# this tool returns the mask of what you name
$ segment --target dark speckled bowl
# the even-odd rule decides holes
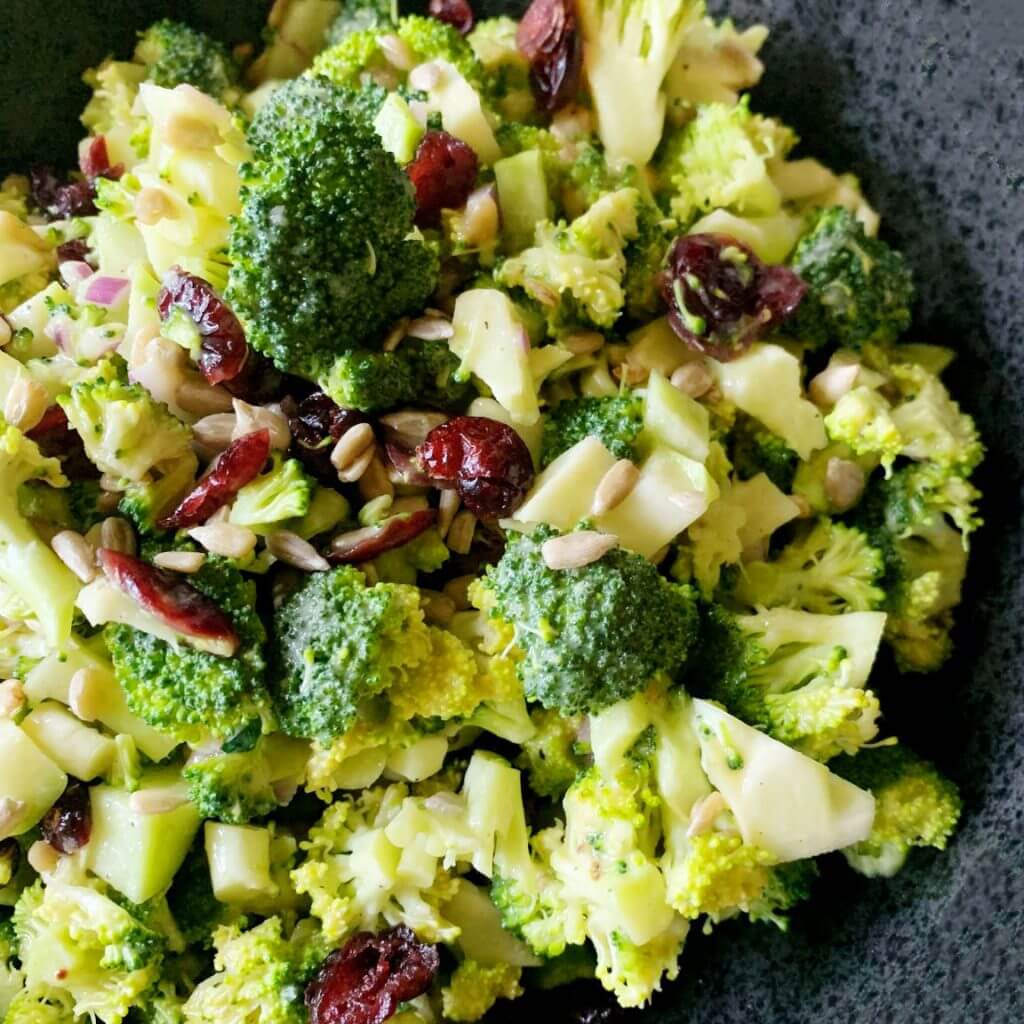
[[[1024,611],[1021,497],[1024,419],[1024,0],[737,0],[714,5],[742,22],[765,21],[774,29],[766,49],[768,72],[755,95],[755,107],[794,123],[810,152],[860,175],[890,238],[910,256],[921,288],[917,338],[950,344],[963,352],[951,376],[958,397],[978,419],[990,451],[981,475],[987,525],[974,546],[955,659],[939,677],[901,679],[890,672],[882,690],[888,724],[937,761],[963,786],[964,824],[947,854],[917,853],[901,876],[890,882],[862,880],[837,864],[827,865],[815,900],[795,914],[788,936],[766,926],[724,925],[710,937],[694,936],[684,958],[683,977],[634,1020],[728,1024],[911,1024],[1011,1024],[1024,1018]],[[31,159],[68,160],[77,134],[75,118],[85,99],[77,74],[111,50],[128,51],[135,29],[168,12],[232,41],[257,36],[265,7],[242,0],[62,0],[4,0],[0,17],[0,167],[14,167]],[[565,1003],[545,995],[508,1018],[568,1023],[591,996],[574,991]]]

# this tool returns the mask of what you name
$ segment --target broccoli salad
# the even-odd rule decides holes
[[[961,813],[958,790],[886,725],[879,684],[903,689],[946,662],[980,496],[970,481],[983,445],[942,378],[955,354],[910,332],[915,284],[856,180],[797,152],[793,129],[754,108],[766,28],[710,19],[701,0],[534,0],[522,19],[476,17],[467,0],[431,0],[429,15],[400,16],[386,0],[278,0],[263,49],[229,46],[165,19],[142,33],[133,55],[92,68],[77,170],[33,167],[5,178],[0,193],[0,1013],[2,1024],[438,1024],[517,1015],[572,982],[574,1021],[644,1005],[680,972],[687,934],[739,918],[784,929],[827,854],[868,878],[893,876],[917,847],[945,848]]]

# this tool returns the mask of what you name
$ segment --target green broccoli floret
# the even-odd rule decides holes
[[[807,234],[800,241],[792,258],[792,266],[807,283],[809,290],[795,315],[787,325],[787,331],[804,342],[816,345],[832,344],[857,350],[870,343],[887,344],[894,342],[910,325],[914,288],[912,275],[902,255],[878,239],[867,237],[861,224],[850,211],[838,205],[822,211]]]
[[[326,40],[328,47],[332,47],[341,42],[353,33],[371,29],[392,27],[397,20],[397,6],[394,0],[348,0],[343,5],[342,10],[332,22],[327,31]]]
[[[184,940],[190,946],[210,947],[215,929],[224,923],[229,911],[226,905],[217,900],[213,892],[209,865],[204,846],[203,834],[202,830],[175,876],[167,895],[169,909]]]
[[[258,739],[252,750],[221,751],[208,756],[194,754],[181,773],[188,786],[189,798],[197,807],[203,817],[233,824],[243,824],[253,819],[267,815],[280,806],[289,802],[289,791],[294,792],[304,775],[309,753],[308,744],[276,733]]]
[[[866,535],[860,530],[823,518],[803,535],[790,543],[772,561],[752,561],[744,564],[730,592],[731,597],[752,609],[784,606],[822,614],[835,614],[848,611],[864,611],[880,608],[885,600],[885,592],[878,584],[883,574],[884,565],[882,552],[871,545]]]
[[[393,352],[378,352],[359,348],[339,355],[322,381],[323,389],[342,407],[371,411],[390,409],[410,402],[453,411],[463,408],[477,394],[471,380],[461,380],[456,377],[459,361],[444,342],[408,339]]]
[[[118,511],[131,522],[139,534],[146,536],[162,535],[166,532],[156,524],[160,516],[170,510],[181,496],[191,488],[198,468],[198,459],[190,452],[165,466],[161,466],[161,473],[157,479],[145,479],[128,483],[118,504]]]
[[[432,528],[425,531],[413,540],[378,556],[373,562],[379,578],[382,582],[415,585],[419,573],[429,573],[437,571],[449,559],[449,551],[436,529]]]
[[[638,236],[637,212],[640,196],[635,188],[623,188],[602,197],[570,224],[544,221],[535,228],[535,245],[502,263],[495,276],[499,284],[509,288],[518,288],[538,303],[548,323],[549,332],[554,336],[583,327],[610,328],[619,317],[625,302],[623,282],[627,267],[624,251],[628,241]]]
[[[514,643],[523,656],[517,667],[528,698],[569,715],[596,711],[633,694],[661,675],[673,675],[683,667],[696,633],[695,596],[689,588],[670,583],[644,557],[616,548],[597,561],[578,569],[561,571],[548,568],[541,553],[544,542],[558,533],[542,527],[533,534],[510,536],[503,558],[488,570],[473,602],[514,629]]]
[[[0,918],[0,1020],[5,1020],[8,1009],[15,997],[22,991],[24,983],[24,974],[17,965],[18,942],[12,919],[8,918]],[[0,868],[0,881],[3,877],[3,868]]]
[[[172,981],[161,979],[149,990],[144,995],[140,1001],[133,1009],[127,1019],[129,1024],[185,1024],[184,1009],[185,997],[177,991]]]
[[[183,23],[163,18],[141,33],[135,52],[135,60],[147,66],[146,79],[163,88],[173,88],[184,83],[191,85],[229,107],[236,105],[241,95],[239,67],[226,46],[207,35]]]
[[[749,616],[735,616],[716,606],[705,608],[700,636],[688,671],[692,686],[725,705],[734,715],[822,762],[843,752],[853,753],[878,734],[879,699],[864,687],[880,643],[885,616],[875,612],[853,612],[842,615],[820,615],[780,608]]]
[[[855,455],[876,457],[888,472],[904,446],[904,441],[892,417],[892,406],[877,390],[864,386],[853,389],[841,397],[824,420],[830,441],[845,444]]]
[[[285,520],[303,517],[309,509],[315,482],[304,472],[301,462],[295,459],[284,459],[279,453],[275,453],[267,470],[240,489],[231,508],[229,520],[233,524],[247,527],[261,534],[275,529]]]
[[[73,1003],[75,1016],[96,1016],[106,1024],[120,1024],[133,1004],[158,978],[165,945],[165,938],[141,924],[129,912],[89,885],[77,885],[51,879],[45,887],[39,881],[22,895],[13,914],[19,945],[19,956],[26,977],[26,992],[47,997],[54,993],[66,995]]]
[[[518,126],[535,114],[535,102],[529,78],[529,63],[519,50],[517,43],[518,22],[507,15],[479,20],[466,38],[484,71],[483,91],[490,103],[502,117]]]
[[[455,1022],[475,1022],[484,1016],[499,999],[516,999],[523,991],[519,983],[523,968],[504,963],[484,964],[468,959],[458,965],[446,985],[441,990],[442,1008],[444,1019]]]
[[[881,584],[886,594],[886,639],[894,649],[899,667],[904,671],[925,672],[940,668],[951,651],[952,612],[960,600],[967,559],[967,536],[979,522],[974,508],[979,494],[967,481],[931,464],[909,465],[895,472],[890,479],[873,481],[857,511],[856,522],[866,531],[873,545],[882,551],[886,568]]]
[[[395,584],[378,584],[369,588],[362,574],[353,568],[344,566],[308,577],[276,610],[274,620],[274,701],[285,733],[328,741],[342,735],[354,724],[364,703],[389,688],[402,674],[426,660],[431,648],[430,635],[424,623],[416,588]]]
[[[103,472],[128,481],[141,482],[157,464],[176,463],[191,456],[191,433],[187,426],[170,413],[166,407],[156,402],[141,385],[127,383],[122,379],[123,365],[105,360],[95,377],[75,383],[68,393],[57,398],[71,425],[77,431],[91,461]]]
[[[635,458],[637,454],[635,445],[643,426],[643,400],[638,394],[624,393],[616,396],[575,398],[561,401],[544,420],[541,466],[545,467],[561,454],[589,436],[597,437],[616,458]]]
[[[227,298],[246,326],[248,341],[283,369],[310,378],[329,378],[334,358],[371,340],[401,315],[421,308],[438,278],[436,254],[420,240],[410,237],[415,207],[410,181],[382,145],[372,126],[351,112],[348,91],[317,83],[319,101],[297,105],[295,115],[272,120],[281,105],[272,103],[257,114],[250,135],[258,139],[256,159],[248,165],[242,192],[242,212],[233,224],[230,247],[232,263]]]
[[[57,459],[44,457],[36,444],[15,428],[4,424],[0,417],[0,580],[35,617],[48,644],[58,650],[70,635],[78,586],[77,579],[36,532],[19,508],[19,490],[31,481],[41,481],[51,486],[62,487],[67,485]]]
[[[99,506],[100,499],[104,493],[98,480],[94,479],[72,480],[67,490],[71,515],[77,531],[84,534],[93,526],[102,521],[106,516]]]
[[[535,734],[524,741],[516,766],[526,772],[530,788],[538,795],[551,798],[560,798],[585,766],[586,745],[579,739],[584,720],[581,716],[566,717],[554,710],[539,708],[532,711],[530,717],[536,729]]]
[[[781,490],[787,493],[791,491],[799,460],[797,455],[781,438],[767,430],[751,417],[741,414],[737,419],[731,435],[731,460],[738,476],[744,480],[752,478],[763,472]]]
[[[869,838],[842,852],[852,868],[867,877],[891,877],[901,869],[912,847],[933,847],[943,851],[956,826],[961,812],[961,800],[957,787],[937,771],[934,766],[901,746],[886,746],[860,752],[854,757],[842,757],[831,763],[830,768],[859,787],[870,790],[876,799],[876,813]]]
[[[4,1018],[4,1024],[73,1024],[76,1020],[70,998],[58,990],[51,990],[47,992],[23,990],[13,998]]]
[[[209,555],[200,570],[189,577],[190,585],[214,602],[232,622],[242,643],[233,657],[220,657],[183,643],[174,644],[128,625],[109,624],[103,632],[119,684],[123,687],[130,708],[150,725],[185,742],[200,744],[210,737],[229,738],[259,719],[267,719],[270,704],[264,685],[264,654],[265,630],[255,607],[257,589],[228,560]]]
[[[336,85],[359,88],[365,75],[383,74],[393,80],[397,72],[380,47],[380,39],[386,35],[397,35],[410,50],[416,64],[438,60],[450,63],[475,89],[483,86],[483,73],[470,45],[453,27],[436,18],[410,15],[399,19],[394,26],[387,24],[350,33],[317,56],[310,70],[310,74],[323,77]]]
[[[219,927],[213,936],[216,949],[215,973],[197,986],[185,1003],[185,1016],[189,1024],[220,1024],[232,1020],[245,1021],[249,1024],[305,1024],[308,1016],[303,1000],[304,986],[307,979],[299,949],[284,936],[280,918],[272,917],[246,932],[236,925]]]

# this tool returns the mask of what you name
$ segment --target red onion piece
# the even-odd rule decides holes
[[[126,278],[102,275],[97,275],[87,285],[84,294],[84,298],[86,302],[109,308],[118,305],[126,295],[130,287],[130,281]]]

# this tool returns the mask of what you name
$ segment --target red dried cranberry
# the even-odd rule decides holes
[[[91,809],[88,788],[79,782],[71,781],[63,794],[44,816],[40,824],[43,839],[61,854],[72,854],[86,845],[89,841],[91,833]]]
[[[378,526],[372,526],[342,534],[334,538],[326,555],[327,559],[334,564],[355,564],[365,562],[385,552],[410,542],[436,522],[436,509],[422,509],[409,514],[388,519]]]
[[[168,319],[173,309],[181,309],[195,324],[201,337],[198,367],[210,384],[221,384],[232,394],[251,401],[268,400],[280,390],[281,376],[268,360],[249,348],[241,323],[208,282],[175,266],[165,274],[157,303],[158,312],[163,322]]]
[[[661,293],[669,309],[669,321],[674,331],[691,348],[724,363],[741,355],[754,341],[779,324],[797,309],[807,290],[806,284],[791,268],[764,264],[748,246],[727,235],[715,234],[696,234],[677,238],[668,255],[667,268],[661,276]]]
[[[98,553],[99,562],[107,579],[147,611],[178,632],[203,642],[204,649],[221,656],[229,657],[235,653],[240,641],[231,620],[210,600],[178,575],[157,568],[133,556],[103,548]]]
[[[53,405],[48,408],[39,423],[27,432],[27,436],[35,442],[44,456],[58,458],[63,472],[70,480],[82,480],[95,479],[99,475],[94,465],[86,454],[80,435],[71,427],[61,406]]]
[[[578,33],[572,0],[533,0],[520,22],[517,32],[517,47],[530,65],[530,81],[538,106],[547,113],[552,113],[572,100],[578,91],[582,66],[582,42]]]
[[[233,442],[217,457],[210,470],[180,502],[175,509],[158,520],[158,525],[165,529],[186,529],[203,523],[220,508],[230,502],[238,491],[261,472],[270,454],[270,435],[267,428],[247,434]]]
[[[90,252],[87,242],[83,239],[73,239],[62,243],[57,248],[58,262],[72,261],[87,262]]]
[[[475,23],[475,16],[472,8],[467,0],[430,0],[428,7],[428,14],[450,25],[463,35],[467,35],[473,28]]]
[[[409,927],[401,925],[380,934],[358,933],[342,949],[331,952],[305,990],[305,1000],[310,1016],[310,1024],[381,1024],[393,1015],[400,1003],[416,998],[429,988],[440,967],[438,947],[418,942]]]
[[[123,175],[123,164],[111,165],[104,135],[99,135],[92,138],[80,157],[80,168],[83,174],[89,179],[101,177],[117,180]]]
[[[434,481],[441,486],[455,486],[467,509],[477,515],[496,518],[507,516],[519,506],[532,482],[534,474],[531,455],[522,439],[512,428],[498,421],[481,417],[459,416],[433,429],[416,451],[417,458]]]
[[[303,463],[321,480],[337,484],[337,473],[330,461],[330,455],[334,445],[348,429],[366,419],[362,413],[351,409],[342,409],[324,392],[314,392],[301,400],[288,418],[292,437],[292,450]]]
[[[93,139],[83,155],[81,165],[84,178],[64,182],[51,166],[38,165],[30,169],[30,195],[36,207],[55,218],[94,215],[97,211],[94,200],[96,195],[95,181],[98,176],[118,180],[125,170],[121,164],[110,166],[105,139],[101,136]]]
[[[422,227],[437,226],[443,209],[457,209],[463,206],[473,189],[478,171],[478,161],[475,151],[465,143],[444,131],[428,131],[420,142],[413,160],[406,169],[415,191],[417,208],[416,223]]]

